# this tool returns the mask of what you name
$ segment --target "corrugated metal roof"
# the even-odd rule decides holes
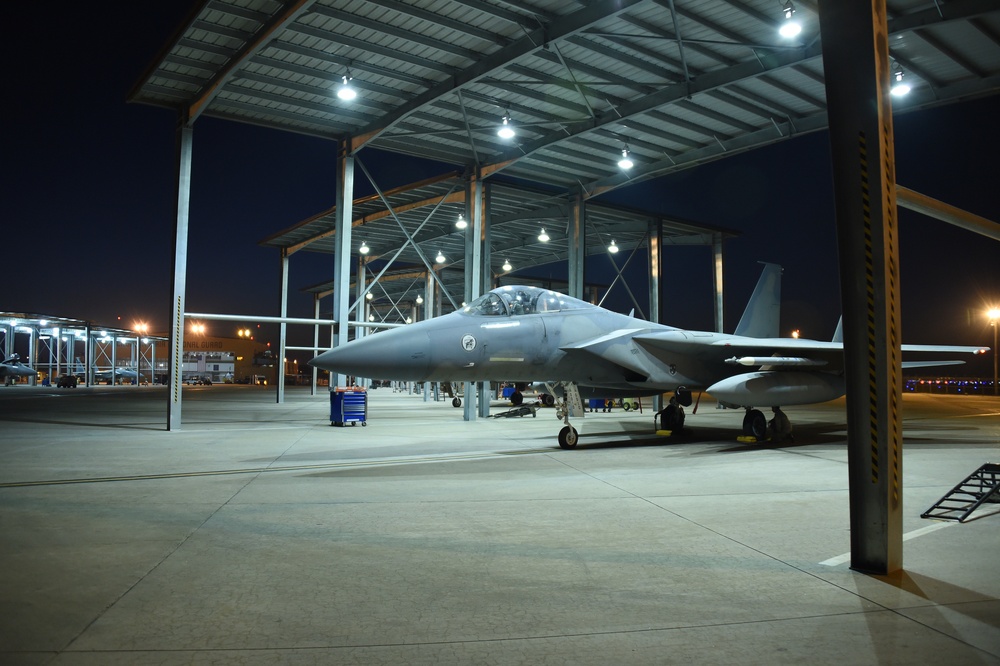
[[[354,151],[370,147],[451,163],[461,172],[481,171],[491,180],[516,179],[552,189],[582,191],[584,198],[826,127],[826,105],[816,0],[795,0],[796,15],[805,30],[791,42],[778,36],[783,3],[773,0],[377,0],[208,0],[201,2],[130,93],[130,101],[172,108],[189,121],[204,115],[350,142]],[[994,0],[887,0],[890,55],[914,88],[906,98],[892,102],[898,112],[996,93],[1000,86],[1000,5]],[[502,208],[507,198],[523,216],[540,194],[526,190],[518,194],[495,188],[494,260],[538,261],[528,224]],[[446,255],[459,256],[459,236],[449,233],[440,220],[456,217],[459,204],[448,203],[424,230]],[[378,253],[398,249],[404,237],[390,223],[364,223],[358,233]],[[265,242],[288,247],[329,229],[322,215]],[[359,93],[354,101],[341,101],[334,93],[346,75]],[[499,139],[495,130],[506,112],[518,134],[512,140]],[[588,224],[601,226],[612,213],[588,204]],[[626,173],[616,165],[626,144],[636,165]],[[410,196],[427,198],[455,183],[442,181],[425,192],[415,188]],[[621,243],[638,242],[621,234],[622,220],[608,219]],[[325,236],[310,249],[323,251]]]
[[[593,192],[639,180],[824,126],[825,102],[815,2],[794,3],[806,29],[793,44],[776,34],[783,15],[776,0],[639,0],[500,2],[485,0],[340,1],[211,0],[203,3],[129,96],[132,101],[333,138],[354,137],[357,143],[442,160],[464,168],[475,164],[516,177]],[[995,93],[1000,79],[1000,9],[995,1],[965,0],[945,3],[916,0],[888,1],[891,53],[915,87],[899,108],[920,108],[960,98]],[[361,95],[350,104],[335,97],[336,86],[349,71]],[[506,110],[519,133],[511,143],[498,139],[494,130]],[[638,166],[628,176],[620,173],[615,160],[626,141]]]

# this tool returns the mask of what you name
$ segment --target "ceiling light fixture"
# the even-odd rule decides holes
[[[510,123],[511,119],[509,112],[506,111],[502,117],[502,124],[497,133],[498,136],[503,139],[510,139],[515,136],[515,132]]]
[[[370,249],[367,245],[365,241],[362,241],[362,243],[360,247],[359,246],[359,251],[361,255],[366,255],[369,253]]]
[[[435,259],[437,263],[443,263],[446,261],[446,257],[442,254],[440,250],[439,251]]]
[[[509,272],[512,270],[512,266],[509,261],[510,260],[505,260],[504,265],[503,263],[502,268],[505,272]]]
[[[616,254],[619,250],[619,248],[616,243],[614,239],[612,239],[607,249],[612,254]]]
[[[629,156],[630,152],[626,143],[622,150],[622,156],[618,163],[619,167],[625,170],[632,168],[634,165],[634,163]]]
[[[800,24],[793,17],[795,10],[791,0],[787,0],[783,5],[782,10],[784,14],[785,20],[779,30],[779,34],[786,39],[790,39],[798,36],[802,29]]]
[[[541,242],[547,242],[551,239],[550,238],[543,227],[540,233],[538,236],[538,240]]]
[[[349,101],[354,100],[357,96],[357,92],[349,83],[352,79],[349,68],[347,72],[342,78],[342,82],[337,89],[337,97],[344,101]]]
[[[897,65],[895,65],[893,75],[892,73],[893,81],[890,90],[891,95],[898,97],[906,96],[911,90],[911,86],[904,81],[904,74],[901,68]]]
[[[455,225],[457,229],[462,230],[467,229],[468,223],[464,217],[463,213],[460,213],[457,220]]]
[[[371,300],[373,299],[373,295],[371,292],[367,292],[365,296],[366,299],[370,301]]]
[[[423,297],[422,296],[418,294],[416,298],[416,302],[418,305],[423,303],[424,301]]]

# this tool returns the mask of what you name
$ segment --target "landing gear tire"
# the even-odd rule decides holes
[[[452,406],[456,408],[461,407],[462,403],[461,399],[457,397],[452,398]]]
[[[564,449],[570,449],[575,448],[578,442],[578,432],[571,426],[566,426],[559,431],[558,439],[560,447]]]
[[[523,402],[523,394],[518,391],[514,391],[510,396],[510,401],[512,405],[516,407],[521,405]]]
[[[759,440],[765,440],[767,432],[767,423],[766,418],[761,411],[754,409],[749,409],[744,417],[743,426],[744,434],[755,437]]]

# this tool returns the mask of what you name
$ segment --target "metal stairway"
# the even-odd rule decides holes
[[[1000,504],[1000,463],[985,463],[963,481],[957,485],[920,516],[927,518],[965,522],[973,512],[985,503],[993,503]]]

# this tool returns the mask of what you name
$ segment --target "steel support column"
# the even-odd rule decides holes
[[[890,67],[885,1],[843,2],[823,0],[819,4],[835,193],[841,283],[847,403],[851,545],[851,569],[882,575],[902,568],[902,469],[899,271],[894,162],[893,127],[889,97]]]
[[[424,286],[422,315],[421,322],[430,319],[434,316],[435,293],[434,286],[434,279],[428,271],[424,276]],[[423,393],[423,401],[427,403],[430,399],[431,387],[431,382],[425,382]],[[435,388],[435,399],[436,401],[437,392]]]
[[[483,206],[484,194],[483,182],[478,171],[468,180],[466,196],[466,212],[473,222],[466,232],[465,255],[465,301],[468,303],[483,294],[483,280],[484,272],[483,249],[485,234],[484,205]],[[464,409],[464,419],[468,421],[474,420],[483,408],[478,406],[484,401],[485,393],[480,386],[465,381],[464,392],[465,396]],[[488,416],[489,404],[486,400],[486,408]]]
[[[182,371],[184,336],[184,316],[186,296],[186,277],[193,138],[193,128],[182,123],[177,130],[177,165],[174,260],[173,272],[172,313],[170,321],[170,392],[168,397],[167,430],[181,430],[182,404]],[[88,326],[86,342],[89,356],[90,331]],[[86,385],[90,385],[90,373],[88,368]]]
[[[283,320],[279,325],[278,362],[278,370],[276,374],[276,401],[279,405],[284,403],[285,381],[285,365],[287,325]],[[285,319],[288,315],[288,286],[289,256],[286,248],[282,248],[280,252],[280,317]]]
[[[724,331],[724,309],[723,286],[723,239],[721,233],[716,232],[712,234],[713,260],[713,289],[715,313],[715,331],[721,333]]]
[[[578,190],[570,193],[569,217],[567,227],[568,295],[581,300],[584,296],[584,268],[586,251],[585,244],[585,204],[582,192]]]
[[[30,328],[29,334],[28,365],[33,368],[36,368],[36,372],[29,378],[29,386],[37,386],[37,369],[38,365],[36,355],[37,357],[38,328],[32,325]],[[51,383],[51,371],[49,374],[50,385]]]
[[[661,288],[661,283],[663,263],[663,244],[662,240],[663,224],[661,219],[650,219],[648,223],[649,253],[649,321],[661,323],[662,316],[663,296]],[[653,410],[654,414],[662,410],[664,406],[662,395],[655,395],[653,399]]]
[[[368,285],[368,281],[365,256],[359,253],[356,263],[355,278],[355,291],[354,298],[357,304],[355,308],[355,321],[362,324],[366,322],[371,309],[368,305],[369,301],[365,298]],[[354,332],[355,341],[365,336],[367,332],[364,326],[356,326]],[[358,386],[371,384],[366,383],[355,376],[355,382]],[[374,293],[368,290],[372,295],[374,299]]]
[[[338,347],[347,343],[349,336],[348,322],[350,302],[351,240],[355,158],[351,153],[349,141],[343,141],[339,143],[338,168],[339,181],[336,196],[335,250],[334,257],[333,302],[332,318],[336,323],[334,329],[334,346]],[[338,373],[331,372],[329,390],[333,391],[342,381],[342,376]]]
[[[481,280],[477,297],[493,288],[493,278],[491,248],[491,221],[490,216],[491,186],[479,176],[477,180],[478,185],[475,202],[479,219],[478,227],[480,231],[478,237],[478,244],[480,248]],[[490,387],[490,382],[483,382],[479,384],[478,399],[478,410],[479,416],[485,418],[490,416],[490,405],[492,397]]]
[[[318,373],[318,368],[315,366],[311,366],[312,370],[312,378],[310,394],[312,396],[317,395]],[[320,328],[317,323],[314,327],[313,345],[314,349],[313,352],[314,356],[319,355],[319,336]],[[318,293],[314,295],[314,318],[319,320],[321,297]]]

